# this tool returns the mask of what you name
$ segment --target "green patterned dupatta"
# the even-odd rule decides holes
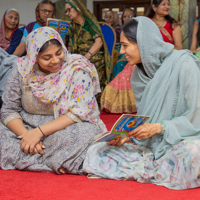
[[[97,33],[102,39],[104,44],[104,56],[106,75],[106,80],[105,85],[109,82],[112,70],[113,62],[112,63],[112,58],[109,53],[107,46],[102,33],[101,30],[100,26],[95,16],[78,0],[68,0],[70,1],[66,1],[66,3],[70,4],[72,7],[82,14],[85,20],[89,24],[91,29]],[[72,43],[71,49],[72,47],[72,51],[73,53],[74,49],[77,49],[78,39],[78,37],[81,31],[82,27],[77,25],[76,23],[72,22],[69,27],[69,36]],[[74,35],[70,34],[70,32],[72,33],[73,31]]]

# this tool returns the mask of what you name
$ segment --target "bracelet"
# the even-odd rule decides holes
[[[160,135],[164,135],[165,131],[164,123],[162,121],[161,124],[161,131]]]
[[[43,132],[40,127],[38,127],[41,132],[43,135],[44,138],[45,136]]]
[[[88,52],[87,53],[90,57],[91,58],[93,56],[92,53]]]

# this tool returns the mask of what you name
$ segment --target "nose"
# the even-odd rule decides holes
[[[125,54],[125,49],[124,51],[123,45],[121,45],[120,52],[120,54]]]
[[[58,64],[59,63],[59,59],[55,54],[52,59],[52,63],[54,64]]]

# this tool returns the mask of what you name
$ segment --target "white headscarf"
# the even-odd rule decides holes
[[[52,103],[53,105],[55,119],[70,111],[74,114],[78,115],[83,121],[88,121],[92,123],[99,124],[99,114],[98,107],[96,104],[96,100],[94,95],[100,92],[100,88],[98,75],[95,66],[89,62],[86,58],[80,55],[74,54],[73,55],[68,52],[58,32],[53,29],[49,27],[43,27],[35,30],[31,32],[28,36],[26,44],[27,48],[27,55],[18,59],[18,69],[23,78],[24,87],[30,87],[34,95],[38,98],[45,103]],[[36,60],[41,47],[48,41],[52,39],[57,39],[62,45],[64,53],[64,58],[60,69],[57,73],[52,73],[48,75],[39,70]],[[70,98],[74,95],[71,94],[76,90],[74,83],[75,84],[78,78],[80,79],[80,71],[89,75],[91,79],[91,84],[94,89],[94,94],[90,97],[86,95],[87,93],[86,88],[82,88],[82,90],[85,90],[85,95],[81,101],[77,101],[82,97],[76,97]],[[92,104],[94,106],[89,106]]]

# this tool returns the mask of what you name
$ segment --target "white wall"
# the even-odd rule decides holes
[[[35,9],[37,5],[41,0],[0,0],[0,22],[3,16],[5,11],[9,8],[14,8],[18,10],[20,14],[20,23],[23,24],[27,24],[33,21],[35,21]],[[92,13],[93,11],[93,1],[98,1],[96,0],[87,0],[87,7]],[[58,0],[51,0],[52,2],[56,2]],[[111,1],[116,1],[114,0],[108,0]],[[103,1],[105,1],[106,0],[101,0]]]
[[[0,22],[5,12],[8,8],[13,8],[17,9],[20,15],[20,23],[23,24],[27,24],[31,22],[36,20],[35,17],[35,9],[38,3],[42,1],[40,0],[0,0]],[[52,0],[52,2],[56,2],[56,0]]]

